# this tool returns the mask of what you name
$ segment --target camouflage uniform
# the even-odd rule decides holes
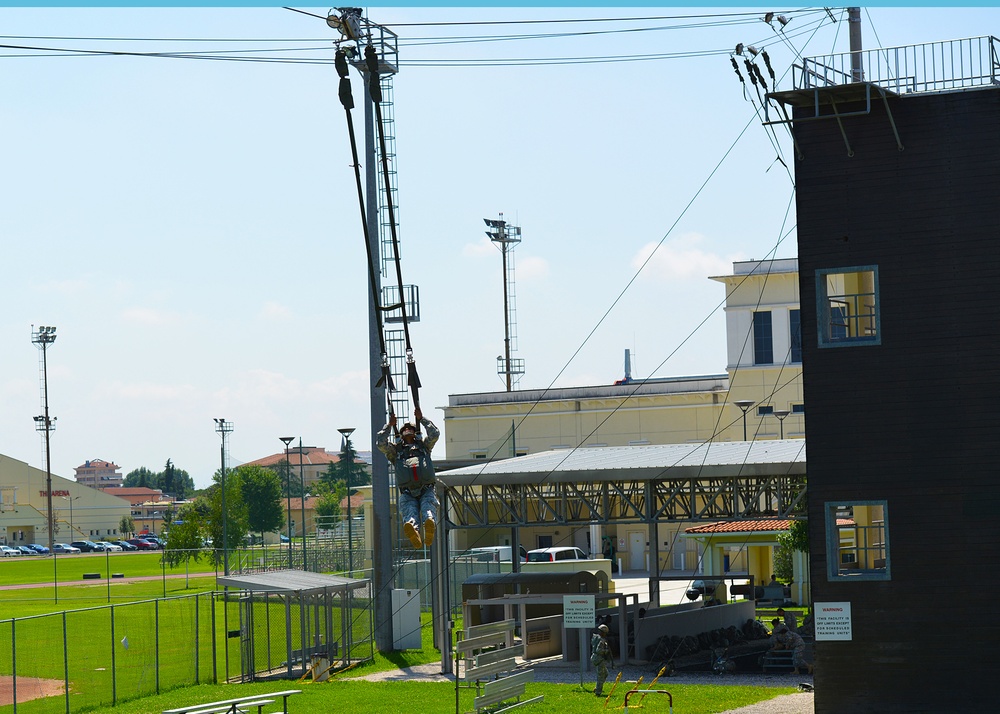
[[[424,545],[416,531],[422,522],[424,526],[426,544],[431,545],[439,503],[435,491],[435,477],[430,453],[440,436],[440,431],[430,420],[424,417],[419,421],[427,436],[423,439],[417,438],[408,445],[402,439],[390,440],[392,425],[387,423],[377,434],[376,445],[394,466],[398,490],[397,507],[404,525],[404,532],[409,529],[411,541],[416,548]]]
[[[786,629],[776,636],[777,640],[784,649],[793,651],[793,665],[797,671],[800,668],[808,669],[809,665],[805,659],[805,650],[806,646],[804,640],[797,633],[789,631]]]
[[[604,682],[608,679],[608,666],[613,663],[613,659],[610,646],[603,632],[599,631],[593,635],[591,644],[592,656],[592,663],[595,666],[597,675],[597,682],[594,695],[601,696]]]

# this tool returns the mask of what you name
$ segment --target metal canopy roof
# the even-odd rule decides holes
[[[437,477],[448,487],[478,485],[552,483],[574,483],[631,480],[666,480],[783,475],[804,475],[806,471],[805,441],[801,439],[761,441],[602,447],[589,447],[555,450],[440,472]]]
[[[255,592],[269,592],[306,594],[331,590],[344,592],[361,588],[367,586],[368,580],[340,577],[296,570],[277,571],[236,576],[218,577],[217,581],[220,586]]]

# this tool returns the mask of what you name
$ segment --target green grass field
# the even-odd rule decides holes
[[[172,575],[183,575],[186,571],[184,565],[173,568],[162,568],[160,552],[123,552],[106,554],[88,554],[30,557],[0,558],[0,585],[7,585],[52,583],[55,576],[57,584],[82,580],[84,573],[100,573],[104,578],[114,573],[121,573],[128,577]],[[187,572],[193,574],[216,574],[214,563],[201,559],[188,561]]]
[[[214,636],[221,677],[227,651],[236,671],[239,667],[239,640],[226,638],[222,603],[215,603],[216,630],[212,631],[212,599],[172,598],[215,589],[214,566],[192,563],[187,576],[163,578],[159,553],[133,553],[89,557],[65,556],[58,559],[59,602],[53,601],[52,558],[11,559],[0,562],[0,584],[45,583],[32,588],[0,590],[0,608],[14,622],[0,622],[0,639],[9,643],[16,632],[17,674],[63,680],[65,663],[69,666],[70,712],[113,712],[117,714],[149,714],[176,707],[274,691],[302,688],[303,693],[288,700],[291,713],[360,708],[376,713],[473,711],[474,689],[462,686],[457,691],[453,683],[411,681],[367,682],[359,676],[440,661],[425,612],[421,649],[379,654],[324,683],[286,681],[252,684],[190,684],[197,676],[203,683],[212,681],[212,641]],[[673,694],[673,711],[682,714],[721,712],[794,691],[790,688],[674,685],[668,678],[656,683]],[[538,714],[605,711],[605,699],[593,697],[593,682],[588,679],[584,685],[530,683],[525,697],[544,695],[544,701],[529,708]],[[18,704],[19,714],[53,714],[65,712],[65,695]],[[134,577],[161,576],[153,580],[128,583],[102,580],[76,585],[84,572],[106,572]],[[668,712],[666,696],[648,695],[640,706],[646,712]],[[0,674],[14,671],[10,645],[0,648]],[[621,709],[628,686],[620,684],[606,708]],[[227,616],[230,629],[239,621],[238,604],[232,602]],[[185,572],[183,566],[166,572],[169,576]],[[194,646],[192,633],[197,633],[198,647]],[[0,714],[14,711],[0,706]],[[150,602],[165,595],[172,599]],[[367,621],[354,624],[367,629]],[[107,704],[115,697],[118,706]]]
[[[119,714],[149,714],[175,707],[290,689],[301,689],[303,693],[289,698],[289,712],[363,711],[367,714],[436,714],[456,711],[456,689],[453,683],[409,682],[372,682],[335,679],[324,683],[292,682],[240,685],[210,685],[186,688],[109,708],[89,710]],[[662,680],[655,686],[671,692],[674,714],[713,714],[796,691],[791,688],[725,686],[677,685]],[[585,686],[564,684],[531,683],[527,686],[525,698],[544,695],[544,701],[525,707],[522,711],[533,714],[567,714],[621,710],[627,689],[624,683],[615,690],[606,706],[604,697],[594,697],[592,681]],[[667,696],[649,694],[642,702],[634,695],[630,699],[630,709],[648,714],[665,714],[669,711]],[[473,712],[474,688],[459,687],[457,712]]]

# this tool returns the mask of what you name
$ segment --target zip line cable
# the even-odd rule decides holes
[[[0,49],[15,50],[27,54],[10,54],[0,55],[4,59],[35,57],[107,56],[128,56],[173,59],[197,59],[221,61],[299,64],[333,64],[335,60],[327,58],[269,57],[247,56],[233,53],[262,54],[268,52],[296,52],[325,53],[334,48],[327,46],[320,46],[191,51],[145,51],[42,46],[0,43]],[[680,59],[730,54],[730,49],[706,49],[665,53],[644,53],[628,55],[606,55],[541,57],[437,59],[400,60],[400,67],[533,66],[613,63]],[[138,41],[157,42],[244,42],[248,43],[267,42],[267,40],[179,39],[160,40],[151,38],[82,38],[52,37],[57,40],[134,42]],[[0,39],[51,39],[46,37],[16,36],[7,35]],[[801,26],[792,37],[808,32],[808,26]],[[509,36],[510,40],[535,39],[531,36]],[[467,41],[481,43],[494,41],[488,38]],[[297,40],[271,40],[286,44]],[[766,47],[768,41],[760,41],[760,45]],[[322,40],[301,40],[312,43]],[[817,25],[825,23],[825,17]]]
[[[354,171],[366,250],[371,295],[376,319],[380,350],[381,375],[375,386],[379,387],[385,384],[389,392],[395,391],[395,386],[393,381],[386,350],[380,293],[373,260],[373,248],[366,218],[365,202],[356,137],[351,110],[354,106],[346,54],[342,49],[338,49],[335,58],[336,69],[340,78],[338,94],[345,111],[352,156],[352,164]],[[387,399],[389,415],[393,414],[392,399]]]
[[[406,306],[406,298],[401,270],[399,245],[393,203],[390,193],[391,182],[383,116],[381,107],[382,97],[377,53],[373,45],[368,44],[365,49],[365,62],[368,70],[369,92],[374,107],[375,121],[381,153],[384,189],[388,197],[386,203],[393,250],[393,259],[397,280],[400,302],[390,309],[400,308],[404,332],[406,361],[408,376],[408,383],[413,399],[415,411],[420,411],[419,394],[420,382],[416,367],[409,330]]]

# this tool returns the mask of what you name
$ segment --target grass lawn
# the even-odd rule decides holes
[[[58,601],[56,603],[52,585],[27,588],[0,590],[0,610],[6,618],[21,618],[61,611],[95,607],[110,604],[116,604],[199,593],[215,590],[215,576],[198,575],[188,578],[128,582],[114,581],[101,580],[85,585],[62,585],[58,587]]]
[[[431,713],[456,711],[456,691],[454,683],[405,681],[381,682],[334,679],[324,683],[286,682],[239,685],[206,685],[185,688],[112,707],[88,710],[95,712],[112,712],[116,714],[149,714],[175,707],[290,689],[301,689],[303,693],[289,698],[289,712],[355,711],[362,709],[368,714]],[[688,685],[674,685],[668,680],[660,680],[655,688],[669,690],[673,699],[673,711],[677,714],[707,714],[721,712],[796,691],[792,688]],[[605,698],[594,697],[592,681],[585,686],[565,684],[531,683],[526,688],[525,698],[544,695],[544,700],[522,710],[536,714],[574,714],[578,712],[600,712],[622,708],[627,687],[620,683],[605,708]],[[642,711],[656,714],[669,712],[667,696],[650,694],[641,704]],[[473,711],[474,688],[460,687],[458,699],[460,713]],[[640,701],[634,695],[630,699],[630,709]],[[25,705],[18,709],[30,714],[31,710]]]
[[[164,571],[161,561],[161,551],[151,552],[130,552],[69,555],[7,558],[0,558],[0,584],[7,585],[42,583],[52,583],[55,574],[58,582],[80,581],[84,573],[98,572],[104,577],[114,573],[121,573],[128,577],[170,575],[185,574],[185,565],[174,568],[167,567]],[[215,575],[216,570],[212,561],[190,560],[186,572]]]

